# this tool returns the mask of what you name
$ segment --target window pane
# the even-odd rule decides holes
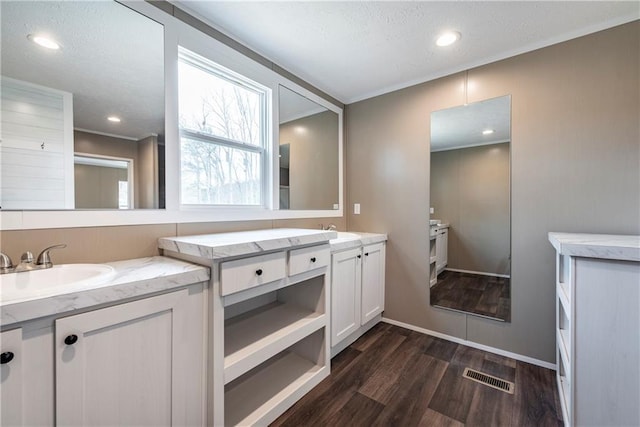
[[[260,133],[262,94],[189,64],[181,61],[179,65],[179,113],[180,128],[224,138],[246,144],[262,146]]]
[[[261,155],[257,153],[187,138],[181,138],[182,204],[252,205],[261,205],[261,185],[260,181],[261,163]]]

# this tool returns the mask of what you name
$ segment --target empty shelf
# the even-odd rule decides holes
[[[287,408],[296,401],[328,375],[328,367],[320,366],[292,352],[285,352],[265,363],[255,370],[228,387],[225,393],[225,425],[243,425],[268,424],[279,414],[282,408]]]
[[[271,357],[279,353],[298,341],[326,325],[326,317],[323,313],[319,313],[290,304],[274,303],[229,320],[225,326],[225,340],[224,379],[226,384],[252,369]]]

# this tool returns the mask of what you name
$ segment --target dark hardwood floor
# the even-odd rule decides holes
[[[498,319],[509,322],[511,302],[510,293],[510,278],[505,278],[449,271],[445,270],[438,275],[437,282],[430,290],[431,305],[470,313]]]
[[[407,427],[418,426],[563,426],[555,382],[555,372],[550,370],[475,349],[384,323],[380,323],[332,360],[330,376],[321,383],[274,422],[271,426],[330,426],[334,427],[381,426]],[[506,393],[461,377],[467,366],[515,383],[515,394]]]

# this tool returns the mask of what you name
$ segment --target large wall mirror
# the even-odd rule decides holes
[[[511,102],[510,95],[434,112],[431,117],[430,233],[430,305],[507,322],[511,319],[510,266],[510,178]]]
[[[1,2],[2,71],[1,104],[1,182],[0,205],[2,210],[133,209],[164,208],[164,135],[165,131],[164,72],[164,29],[162,25],[116,2],[110,1],[88,2],[15,2]]]
[[[280,209],[303,210],[339,210],[339,118],[338,114],[283,86],[279,86],[279,155]]]

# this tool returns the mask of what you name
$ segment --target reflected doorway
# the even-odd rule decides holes
[[[134,205],[133,160],[131,159],[75,154],[74,159],[75,209],[132,209]]]

